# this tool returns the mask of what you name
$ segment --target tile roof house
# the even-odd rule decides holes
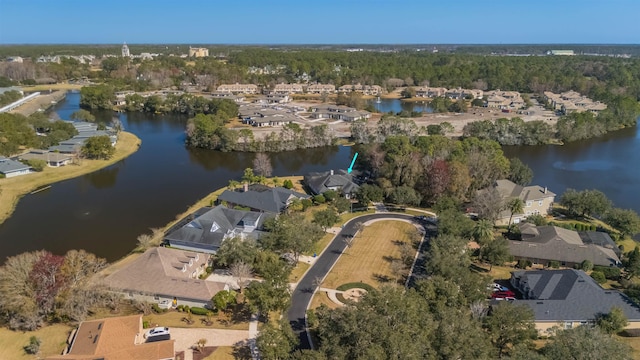
[[[310,189],[313,194],[321,194],[329,190],[333,190],[343,194],[346,198],[350,198],[355,195],[360,186],[353,181],[353,173],[349,173],[345,170],[340,169],[336,173],[332,170],[320,173],[312,173],[305,175],[303,180],[306,186]]]
[[[527,223],[523,223],[519,226],[522,236],[522,241],[509,241],[511,255],[515,258],[529,260],[536,264],[548,265],[549,261],[558,261],[561,265],[570,267],[581,264],[585,260],[591,261],[594,265],[607,266],[616,266],[620,264],[619,255],[620,251],[608,234],[599,232],[578,232],[554,226],[537,226]]]
[[[259,238],[265,218],[274,217],[268,213],[238,210],[219,205],[213,208],[207,207],[200,209],[179,222],[169,230],[165,236],[164,241],[172,247],[188,250],[215,254],[223,242],[227,238],[239,237],[244,238],[248,237]]]
[[[177,249],[162,247],[156,247],[148,250],[128,264],[102,279],[102,283],[114,291],[125,294],[125,298],[155,302],[167,301],[172,302],[176,305],[183,304],[191,306],[210,307],[211,298],[220,291],[230,289],[227,284],[211,281],[200,280],[198,276],[205,271],[210,255]]]
[[[551,270],[517,271],[512,273],[510,283],[523,294],[524,300],[516,300],[515,304],[528,306],[533,310],[536,328],[543,334],[555,326],[567,329],[580,325],[593,324],[599,315],[609,313],[613,307],[620,307],[629,321],[627,328],[640,328],[640,308],[621,292],[600,287],[592,278],[582,271],[568,269],[566,270]]]
[[[174,348],[175,340],[168,340],[145,343],[142,315],[133,315],[131,316],[117,317],[81,322],[69,345],[62,355],[48,356],[46,360],[128,360],[132,359],[141,360],[157,360],[174,359],[175,355]]]
[[[500,179],[495,182],[493,186],[501,196],[504,201],[506,202],[514,198],[520,198],[524,203],[524,213],[520,214],[513,214],[512,222],[517,224],[522,220],[531,215],[537,214],[546,216],[552,207],[556,194],[550,191],[545,187],[535,185],[529,186],[523,186],[516,184],[509,180],[505,179]],[[511,214],[507,209],[500,213],[496,223],[498,225],[507,225]]]
[[[216,198],[218,204],[225,202],[230,208],[237,205],[249,208],[253,211],[277,214],[283,212],[294,199],[306,199],[311,197],[309,195],[301,193],[281,187],[276,187],[272,188],[255,184],[250,186],[245,186],[242,190],[237,191],[226,190]]]

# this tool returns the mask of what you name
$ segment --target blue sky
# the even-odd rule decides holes
[[[277,44],[432,43],[499,44],[528,43],[608,43],[640,44],[640,0],[454,0],[330,0],[304,1],[282,0],[180,0],[104,0],[0,0],[0,43],[123,43],[246,44]]]

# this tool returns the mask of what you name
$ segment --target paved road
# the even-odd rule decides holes
[[[346,224],[341,231],[336,236],[298,284],[292,295],[292,304],[288,312],[288,318],[293,329],[300,341],[299,349],[311,349],[311,345],[307,336],[305,319],[306,311],[316,289],[314,282],[316,278],[324,279],[341,254],[346,249],[346,244],[343,240],[345,235],[354,235],[356,231],[356,224],[360,222],[364,223],[371,220],[390,219],[412,219],[413,215],[390,213],[384,213],[382,214],[376,214],[366,215],[353,219]]]

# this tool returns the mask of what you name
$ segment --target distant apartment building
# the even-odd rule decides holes
[[[371,114],[366,111],[358,111],[357,109],[345,106],[339,105],[326,105],[322,104],[311,107],[311,118],[316,119],[333,119],[347,121],[349,122],[359,120],[365,120],[370,118]]]
[[[571,56],[575,55],[575,54],[574,50],[549,50],[547,53],[547,55],[563,56]]]
[[[356,92],[360,92],[366,95],[371,95],[376,96],[381,94],[382,90],[381,86],[375,85],[366,85],[357,84],[353,85],[343,85],[337,90],[341,93],[346,93],[355,91]]]
[[[258,86],[253,84],[241,84],[238,83],[234,84],[225,84],[218,86],[217,91],[220,92],[224,92],[236,94],[254,94],[258,93]]]
[[[22,57],[18,56],[10,56],[12,57],[7,57],[6,61],[8,62],[23,63],[24,59]]]
[[[208,57],[209,55],[209,50],[206,48],[195,48],[189,47],[189,57],[197,57],[195,58],[202,57]]]
[[[124,43],[121,51],[122,57],[130,57],[130,51],[126,43]]]
[[[283,83],[275,85],[272,91],[270,91],[270,94],[280,95],[301,94],[304,92],[303,85],[301,84],[288,84]]]
[[[575,91],[572,90],[558,94],[549,91],[544,92],[544,96],[548,103],[552,106],[554,110],[558,111],[566,115],[575,112],[590,112],[596,115],[607,108],[607,105],[601,102],[593,100]]]
[[[414,89],[417,97],[431,98],[442,97],[446,97],[454,100],[463,99],[470,97],[474,99],[481,99],[484,94],[482,90],[474,89],[465,89],[461,88],[449,89],[442,87],[418,87]]]
[[[307,86],[307,93],[312,94],[319,94],[326,93],[328,94],[335,93],[336,90],[335,85],[329,84],[312,84]]]

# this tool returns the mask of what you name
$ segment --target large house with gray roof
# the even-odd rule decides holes
[[[562,329],[568,329],[582,325],[593,324],[599,316],[610,312],[613,307],[617,307],[621,309],[629,322],[626,328],[631,329],[640,328],[640,308],[621,292],[614,290],[604,289],[585,273],[579,270],[568,269],[566,270],[551,270],[517,271],[512,273],[510,281],[511,285],[522,293],[524,300],[516,300],[515,304],[528,306],[533,310],[536,329],[543,335],[548,335],[556,325]]]
[[[273,217],[273,214],[231,209],[221,205],[212,208],[203,207],[179,222],[168,231],[164,238],[164,243],[175,248],[215,254],[225,239],[236,237],[244,238],[251,237],[257,239],[260,235],[263,224],[266,218]]]
[[[591,261],[594,265],[605,266],[619,266],[620,262],[620,251],[608,234],[601,232],[579,232],[554,226],[537,226],[528,223],[524,223],[519,226],[522,237],[522,241],[510,240],[509,245],[511,255],[517,260],[528,260],[535,264],[540,264],[548,266],[550,261],[556,261],[562,266],[572,267],[580,264],[585,260]]]
[[[517,214],[513,214],[512,222],[516,224],[520,222],[529,216],[538,214],[544,216],[548,214],[552,207],[556,194],[550,191],[545,187],[535,185],[531,186],[523,186],[516,184],[509,180],[505,179],[500,179],[495,182],[493,186],[498,192],[505,203],[514,198],[519,198],[524,202],[523,213]],[[512,214],[507,210],[503,210],[496,221],[496,225],[507,225]]]
[[[320,173],[311,173],[304,176],[304,183],[314,195],[321,194],[329,190],[332,190],[340,193],[347,198],[351,198],[355,195],[360,186],[353,181],[353,173],[350,173],[346,170],[341,169],[336,172],[332,170]]]
[[[32,168],[29,166],[17,161],[4,157],[0,156],[0,174],[7,178],[28,174],[32,172]]]
[[[164,247],[155,247],[148,250],[128,264],[102,279],[103,283],[113,291],[122,293],[125,298],[159,303],[165,301],[175,306],[180,304],[192,306],[211,307],[211,298],[220,291],[230,289],[228,284],[200,279],[197,277],[205,271],[210,255],[206,254]]]
[[[262,212],[276,214],[283,213],[294,199],[309,199],[309,195],[301,193],[281,187],[273,187],[273,188],[258,184],[246,185],[241,190],[226,190],[217,197],[217,204],[225,204],[229,207],[241,206],[256,212]]]

